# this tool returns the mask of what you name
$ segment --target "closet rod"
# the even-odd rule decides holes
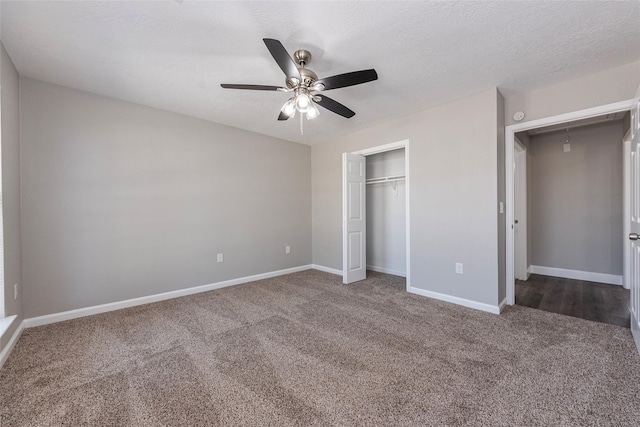
[[[405,176],[403,175],[398,175],[396,176],[391,176],[383,177],[371,178],[366,180],[366,184],[372,184],[390,182],[405,180]]]

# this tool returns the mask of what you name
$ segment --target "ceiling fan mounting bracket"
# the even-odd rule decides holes
[[[301,67],[303,67],[311,62],[311,60],[312,56],[310,52],[306,50],[298,50],[294,52],[294,59],[297,64]]]

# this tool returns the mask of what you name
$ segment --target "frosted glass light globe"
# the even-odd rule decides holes
[[[294,99],[292,98],[285,103],[282,109],[283,113],[290,118],[294,116],[296,111],[296,104]]]
[[[318,116],[319,115],[319,111],[317,107],[312,103],[311,103],[306,114],[307,119],[309,120],[314,118]]]
[[[296,96],[296,108],[299,112],[303,113],[307,112],[311,103],[311,101],[307,95],[303,93]]]

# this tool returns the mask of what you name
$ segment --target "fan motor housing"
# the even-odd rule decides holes
[[[308,86],[312,86],[310,85],[317,80],[318,80],[318,75],[317,77],[316,73],[309,69],[305,68],[299,68],[298,70],[302,78],[304,84]]]

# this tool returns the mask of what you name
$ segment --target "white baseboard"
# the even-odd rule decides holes
[[[389,274],[402,277],[406,277],[406,273],[398,270],[388,269],[389,268],[380,267],[369,265],[367,265],[367,270],[369,270],[382,273]]]
[[[297,267],[270,272],[204,285],[142,297],[110,303],[41,316],[29,318],[24,320],[24,327],[35,327],[73,319],[131,307],[199,293],[245,283],[274,277],[306,270],[313,268],[311,264]]]
[[[500,314],[500,307],[488,304],[444,294],[435,292],[412,287],[410,287],[406,290],[411,293],[447,302],[495,314]]]
[[[505,297],[499,304],[499,312],[501,313],[506,305],[507,305],[507,298]]]
[[[1,369],[8,358],[11,352],[15,346],[23,331],[25,327],[25,323],[26,322],[22,321],[14,333],[9,341],[0,354],[0,367]]]
[[[609,274],[589,272],[574,270],[533,265],[529,266],[529,272],[532,274],[536,274],[557,277],[602,283],[616,285],[622,285],[622,276]]]
[[[0,338],[1,340],[4,336],[5,332],[10,328],[13,323],[17,318],[17,315],[11,315],[0,319]]]
[[[310,268],[329,273],[337,275],[342,276],[343,274],[342,270],[340,270],[320,265],[312,264]]]
[[[631,330],[634,341],[634,342],[639,353],[640,353],[640,324],[635,314],[631,308],[629,309],[630,313]]]

